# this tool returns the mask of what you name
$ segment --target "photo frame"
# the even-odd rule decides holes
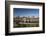
[[[20,1],[22,2],[18,1],[5,1],[5,30],[6,28],[5,33],[6,35],[10,35],[23,34],[34,34],[41,33],[45,33],[45,3],[35,2],[24,2]]]

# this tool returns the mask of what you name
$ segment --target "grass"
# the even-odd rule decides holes
[[[15,24],[14,27],[38,27],[39,25],[39,23],[35,24]]]

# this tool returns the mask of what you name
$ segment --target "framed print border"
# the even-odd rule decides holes
[[[13,35],[24,34],[36,34],[41,33],[45,33],[45,3],[37,2],[24,2],[20,1],[22,2],[18,1],[5,1],[5,35]],[[31,4],[35,5],[33,4],[38,5],[42,5],[42,14],[43,12],[42,19],[42,23],[43,27],[41,28],[44,30],[40,31],[35,31],[23,32],[18,32],[8,33],[10,32],[9,29],[10,25],[9,27],[10,20],[9,22],[10,18],[9,20],[10,15],[9,17],[10,13],[9,14],[10,9],[9,8],[11,7],[9,7],[12,3],[13,5],[17,2],[18,3],[25,3],[30,5]]]

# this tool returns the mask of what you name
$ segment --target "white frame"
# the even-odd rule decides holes
[[[37,6],[27,5],[10,5],[10,32],[21,32],[32,31],[42,31],[43,30],[42,26],[43,28],[42,22],[43,18],[42,20],[42,6],[39,6],[35,5]],[[36,9],[34,8],[39,9],[39,27],[31,27],[19,28],[13,28],[13,8],[29,8],[30,9],[31,8]]]

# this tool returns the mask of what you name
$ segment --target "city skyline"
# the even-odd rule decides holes
[[[30,16],[39,16],[39,9],[35,9],[23,8],[14,8],[13,11],[14,12],[13,15],[16,16],[22,16],[20,17],[27,16],[25,17]]]

